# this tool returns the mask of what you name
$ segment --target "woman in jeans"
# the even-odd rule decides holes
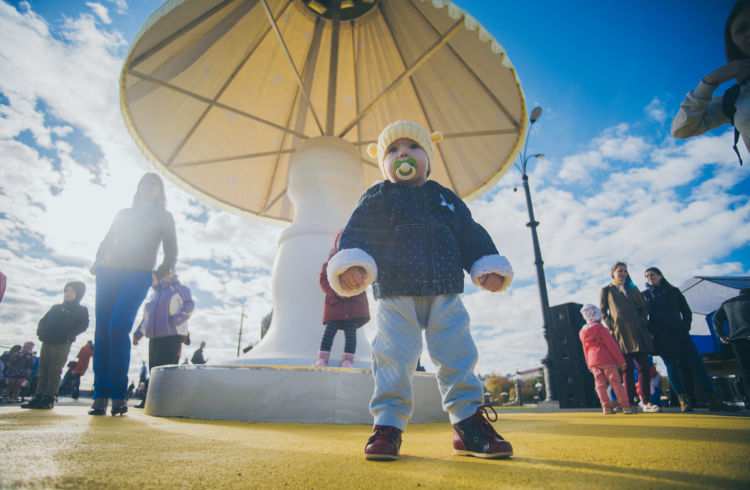
[[[131,207],[119,211],[109,231],[100,245],[92,271],[96,276],[96,322],[94,360],[94,399],[89,415],[105,415],[109,398],[112,398],[112,416],[127,413],[126,391],[130,358],[130,333],[138,310],[146,295],[155,275],[161,277],[174,268],[177,252],[175,226],[172,216],[166,209],[163,183],[156,173],[147,173],[140,181]],[[162,264],[154,271],[159,245],[163,246],[164,256]]]
[[[734,407],[722,402],[717,395],[708,375],[702,360],[689,334],[692,320],[692,313],[684,296],[679,289],[669,283],[657,267],[651,267],[644,272],[648,286],[643,295],[649,308],[649,315],[648,327],[653,336],[655,350],[665,363],[671,387],[677,394],[682,412],[693,412],[693,376],[709,400],[709,409],[713,411],[734,409]]]

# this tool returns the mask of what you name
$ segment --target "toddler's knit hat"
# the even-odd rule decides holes
[[[591,304],[587,304],[582,307],[580,311],[587,323],[593,322],[601,320],[602,316],[602,312],[599,307]]]
[[[377,158],[380,170],[384,177],[388,178],[383,165],[385,153],[389,146],[395,141],[401,138],[408,138],[418,143],[426,153],[428,158],[428,165],[427,176],[429,176],[431,171],[433,159],[433,143],[439,142],[443,137],[442,133],[437,131],[430,134],[421,126],[415,122],[401,120],[392,123],[385,127],[379,135],[377,144],[371,143],[368,147],[368,153],[372,158]]]

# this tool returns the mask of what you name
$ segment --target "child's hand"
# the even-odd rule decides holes
[[[480,278],[479,282],[482,287],[492,292],[496,292],[502,288],[505,279],[498,274],[493,272],[485,275]]]
[[[349,291],[362,288],[365,284],[367,276],[365,269],[359,266],[352,266],[339,276],[340,283],[345,290]]]

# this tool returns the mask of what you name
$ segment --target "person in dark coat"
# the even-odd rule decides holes
[[[73,371],[76,365],[76,361],[71,361],[67,363],[67,369],[65,373],[62,378],[57,394],[58,398],[60,396],[70,395],[73,390],[73,380],[74,378]]]
[[[21,389],[28,385],[36,357],[33,351],[34,342],[29,341],[20,346],[13,346],[5,362],[4,374],[6,386],[5,393],[5,400],[9,403],[17,403]]]
[[[206,346],[206,341],[201,341],[199,348],[193,354],[191,361],[194,364],[206,364],[208,359],[204,357],[203,353]]]
[[[721,343],[730,344],[734,351],[739,364],[746,396],[745,405],[750,408],[750,288],[741,289],[740,295],[724,302],[713,316],[713,325]],[[726,322],[728,331],[724,327]]]
[[[338,330],[343,330],[345,337],[345,345],[341,368],[347,368],[352,367],[356,350],[356,330],[368,322],[370,318],[368,301],[365,292],[349,297],[340,297],[331,287],[328,281],[327,274],[328,260],[323,264],[319,277],[320,288],[325,292],[325,300],[323,322],[326,326],[320,346],[315,367],[325,367],[329,365],[330,352],[335,335]],[[334,246],[329,255],[329,259],[338,252],[339,242],[343,229],[336,234]]]
[[[692,380],[696,380],[708,399],[711,411],[733,410],[732,406],[726,404],[721,401],[712,384],[699,353],[690,336],[692,313],[684,296],[679,289],[670,284],[657,267],[651,267],[644,273],[649,287],[642,293],[649,308],[649,319],[648,326],[653,338],[655,351],[665,363],[670,384],[676,392],[683,412],[693,411],[694,390]]]
[[[39,322],[37,330],[38,337],[42,342],[38,372],[38,378],[34,397],[27,403],[21,405],[22,408],[39,409],[52,409],[59,387],[63,368],[70,352],[71,345],[77,336],[88,328],[89,322],[88,309],[79,304],[86,290],[84,282],[74,281],[66,284],[64,290],[64,302],[52,307]]]

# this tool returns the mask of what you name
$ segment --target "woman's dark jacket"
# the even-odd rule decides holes
[[[692,319],[692,313],[685,298],[679,290],[673,286],[649,286],[642,294],[648,306],[648,328],[653,336],[654,349],[658,355],[667,356],[672,356],[684,351],[685,347],[693,343],[689,333]]]
[[[47,343],[55,345],[73,342],[78,335],[86,330],[89,324],[89,317],[87,308],[79,304],[85,291],[85,285],[81,282],[71,282],[66,285],[66,289],[70,285],[76,292],[76,299],[72,301],[66,301],[61,304],[55,305],[50,309],[38,323],[37,336],[43,343]]]

